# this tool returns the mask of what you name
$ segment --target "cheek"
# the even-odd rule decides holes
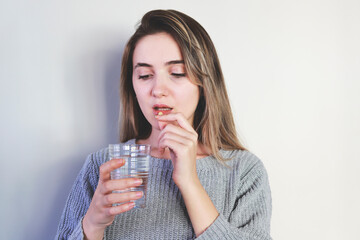
[[[136,94],[136,98],[141,109],[144,114],[146,115],[146,109],[147,104],[149,101],[147,91],[148,91],[146,87],[142,85],[137,84],[133,82],[133,86],[135,94]]]
[[[133,88],[136,96],[139,102],[141,102],[142,99],[144,94],[144,89],[133,81]]]
[[[186,99],[186,104],[185,104],[188,109],[187,110],[187,111],[191,111],[192,114],[195,110],[197,106],[199,99],[200,93],[198,87],[188,90],[183,92],[187,94],[184,94],[182,97],[182,99]]]

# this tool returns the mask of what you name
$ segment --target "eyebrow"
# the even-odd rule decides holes
[[[180,64],[184,64],[184,60],[171,60],[173,61],[166,62],[165,65],[169,66],[168,65]],[[138,67],[153,67],[153,66],[147,63],[142,63],[140,62],[136,64],[134,68],[135,70]]]
[[[165,64],[167,65],[180,64],[184,64],[184,60],[172,60],[174,61],[170,61]]]

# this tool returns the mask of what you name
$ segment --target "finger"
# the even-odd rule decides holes
[[[144,193],[142,191],[139,191],[135,192],[116,193],[112,193],[105,196],[103,200],[105,206],[112,206],[113,204],[120,203],[120,204],[126,202],[133,201],[142,198]]]
[[[167,140],[172,140],[182,144],[182,145],[187,146],[191,146],[191,145],[196,143],[197,142],[192,139],[191,140],[191,135],[190,135],[187,137],[182,136],[172,132],[165,132],[159,140],[159,145],[160,147],[160,142],[164,142],[162,141],[169,139]]]
[[[159,151],[161,155],[165,150],[165,148],[161,146],[160,142],[164,139],[168,138],[176,141],[182,143],[188,142],[188,146],[196,145],[197,144],[198,136],[196,132],[189,132],[184,129],[180,127],[175,126],[171,124],[170,124],[164,128],[160,133],[158,139],[158,141]],[[192,141],[192,143],[190,142],[188,141]]]
[[[123,159],[111,159],[100,166],[100,181],[106,181],[110,179],[110,172],[116,169],[121,167],[125,164],[125,160]]]
[[[183,139],[179,141],[179,139],[175,136],[171,136],[173,137],[162,138],[160,142],[159,143],[159,148],[164,148],[168,147],[168,148],[176,153],[178,153],[178,151],[181,151],[186,146],[184,143],[190,144],[191,141],[187,139]]]
[[[160,115],[156,115],[156,117],[158,120],[159,121],[171,122],[172,121],[177,121],[177,122],[180,126],[181,127],[191,132],[195,130],[193,128],[188,121],[183,115],[182,113],[169,113],[171,114],[164,115],[158,116]]]
[[[166,126],[170,124],[173,125],[178,126],[180,125],[176,122],[178,121],[166,121],[166,120],[164,121],[158,120],[158,125],[160,130],[163,130]]]
[[[181,141],[181,138],[185,138],[181,136],[182,135],[176,137],[176,134],[173,133],[165,130],[166,131],[161,131],[159,136],[158,139],[158,145],[159,153],[162,154],[166,151],[165,150],[168,146],[164,145],[166,144],[160,144],[164,142],[164,139],[171,138],[178,141]],[[167,126],[166,128],[168,128]],[[173,135],[175,136],[172,136]]]
[[[111,216],[117,215],[130,210],[133,208],[134,208],[135,204],[134,202],[128,202],[130,203],[126,203],[121,205],[115,206],[108,208],[108,211],[109,215],[113,215]]]
[[[160,156],[164,154],[165,150],[165,148],[158,147],[158,151],[160,155]]]
[[[158,120],[159,129],[162,130],[169,124],[169,122],[159,121]]]
[[[160,133],[158,139],[160,140],[164,135],[168,133],[172,133],[180,136],[184,138],[191,139],[189,140],[197,141],[197,136],[195,132],[190,132],[180,127],[172,125],[173,124],[168,124]]]
[[[123,179],[118,179],[105,181],[102,185],[101,189],[101,193],[103,194],[107,194],[113,191],[120,190],[124,190],[141,185],[143,182],[144,181],[140,178],[125,178]]]

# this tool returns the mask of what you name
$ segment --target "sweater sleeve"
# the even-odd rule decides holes
[[[257,159],[256,163],[250,168],[244,176],[242,176],[239,182],[236,200],[234,204],[233,209],[228,217],[221,213],[213,223],[196,239],[201,240],[211,239],[214,240],[234,239],[241,240],[271,240],[270,231],[271,206],[272,204],[271,195],[267,173],[261,161]]]
[[[90,154],[87,158],[84,164],[77,177],[68,197],[65,207],[63,211],[55,239],[58,240],[68,239],[75,240],[82,240],[84,237],[82,226],[82,220],[87,211],[90,204],[93,195],[98,183],[98,175],[99,177],[98,166],[94,162],[94,154]]]

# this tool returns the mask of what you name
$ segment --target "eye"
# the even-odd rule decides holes
[[[139,78],[140,79],[146,80],[150,78],[152,76],[149,74],[145,75],[139,75],[138,79]]]
[[[171,75],[177,78],[185,77],[187,75],[184,73],[171,73]]]

